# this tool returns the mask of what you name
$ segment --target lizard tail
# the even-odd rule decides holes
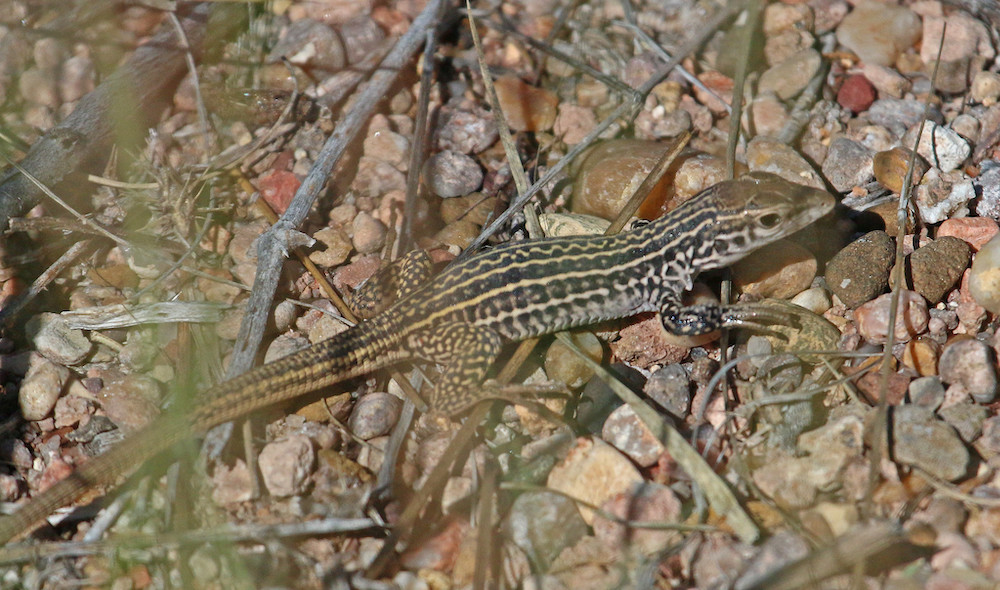
[[[0,544],[29,533],[55,510],[76,500],[88,490],[112,484],[145,461],[186,438],[203,434],[213,426],[239,418],[261,408],[302,395],[345,380],[350,379],[402,360],[403,354],[393,352],[393,339],[384,336],[390,332],[379,329],[379,325],[367,326],[363,329],[354,328],[296,353],[254,369],[238,377],[221,383],[207,390],[191,413],[177,412],[165,414],[143,429],[131,435],[104,453],[91,459],[68,476],[37,496],[11,515],[0,519]]]

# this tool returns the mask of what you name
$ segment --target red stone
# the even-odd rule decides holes
[[[275,170],[257,179],[257,187],[266,203],[279,215],[283,214],[291,202],[301,182],[293,173],[283,170]]]
[[[855,113],[863,112],[868,109],[877,97],[876,90],[869,80],[864,76],[860,74],[856,74],[849,77],[843,84],[837,94],[837,102],[843,107],[850,110]]]

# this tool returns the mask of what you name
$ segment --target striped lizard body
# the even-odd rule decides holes
[[[680,298],[699,272],[727,266],[761,247],[801,229],[831,210],[834,200],[828,193],[788,182],[770,174],[755,173],[708,188],[662,218],[628,232],[612,236],[556,238],[508,244],[478,254],[447,268],[441,275],[419,287],[411,287],[430,270],[425,258],[409,257],[404,263],[407,279],[400,282],[401,298],[377,315],[332,338],[210,388],[190,415],[168,414],[99,457],[95,458],[0,522],[0,543],[28,532],[56,508],[71,502],[95,486],[111,484],[142,462],[183,439],[202,434],[212,427],[263,408],[403,361],[424,360],[445,365],[429,404],[436,411],[455,415],[481,399],[480,384],[505,343],[650,311],[659,311],[665,329],[676,334],[701,334],[723,327],[739,327],[752,319],[740,308],[706,304],[684,307]]]

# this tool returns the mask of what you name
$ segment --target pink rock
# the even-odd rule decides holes
[[[929,320],[927,305],[923,297],[913,291],[903,290],[900,296],[900,304],[897,313],[894,331],[896,342],[905,342],[925,331]],[[872,343],[881,344],[886,342],[888,335],[889,310],[893,293],[887,293],[859,307],[854,313],[854,318],[857,324],[859,333],[867,340]]]
[[[257,184],[261,196],[278,215],[283,214],[291,202],[301,183],[293,173],[283,170],[275,170],[259,178]]]
[[[994,219],[982,217],[950,218],[941,223],[936,237],[952,236],[966,241],[974,251],[978,252],[982,246],[998,233],[1000,226]]]

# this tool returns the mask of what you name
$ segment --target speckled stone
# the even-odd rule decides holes
[[[856,240],[843,249],[830,260],[826,268],[826,279],[828,287],[849,307],[854,308],[883,293],[888,286],[889,274],[894,258],[894,247],[893,240],[886,232],[878,230],[869,233]]]
[[[894,408],[893,417],[893,448],[895,459],[902,463],[916,466],[943,480],[952,481],[965,474],[969,460],[969,453],[956,431],[948,424],[936,418],[929,409],[913,405],[905,405]]]
[[[908,257],[909,267],[913,284],[913,289],[922,295],[932,304],[939,302],[958,283],[969,264],[971,250],[967,242],[955,237],[943,236],[917,249]]]
[[[973,339],[965,339],[954,342],[945,348],[939,362],[939,371],[942,381],[951,385],[959,384],[976,402],[984,404],[992,403],[997,395],[998,380],[996,355],[993,350],[983,342]]]
[[[822,165],[823,174],[834,188],[841,192],[845,192],[865,183],[873,176],[873,162],[874,152],[862,145],[846,137],[840,136],[832,140],[828,149],[828,154]]]

